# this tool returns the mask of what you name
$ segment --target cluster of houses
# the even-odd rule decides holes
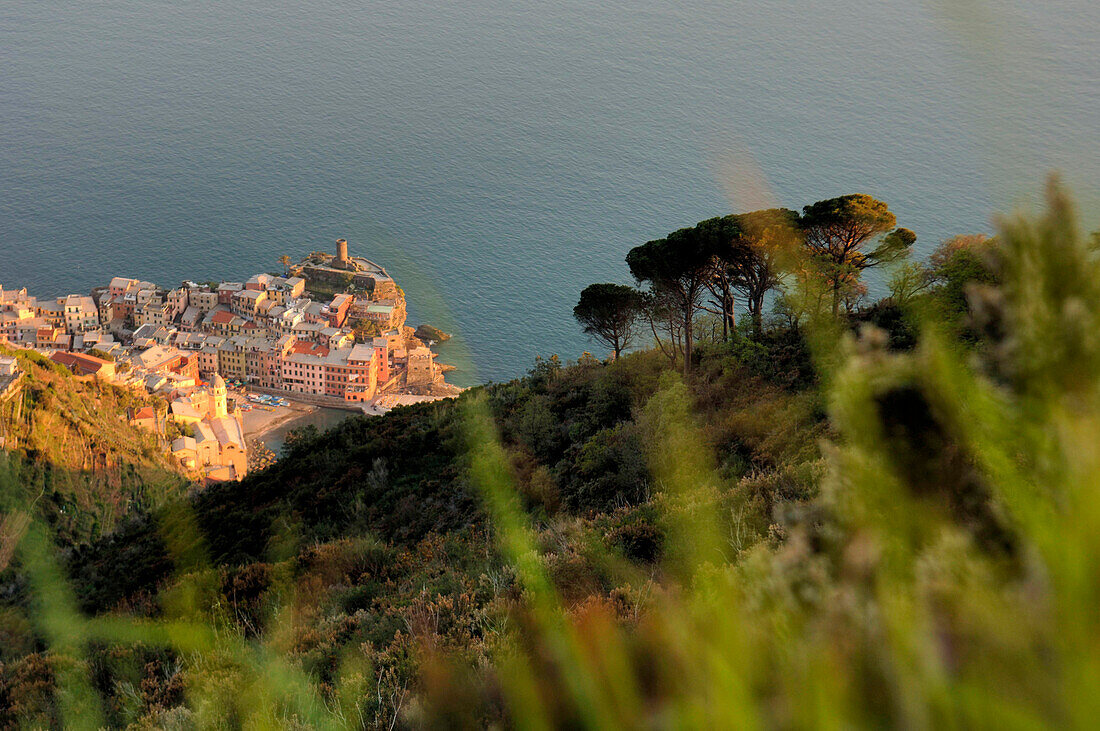
[[[379,267],[370,296],[339,293],[322,302],[308,297],[304,277],[258,274],[244,282],[186,283],[172,290],[147,282],[118,276],[89,294],[42,299],[29,295],[26,289],[6,290],[0,285],[0,345],[38,350],[80,376],[91,376],[163,396],[171,406],[163,417],[149,407],[131,415],[131,422],[165,435],[169,417],[186,432],[169,445],[182,464],[211,480],[238,479],[247,472],[247,451],[239,409],[228,409],[226,381],[315,397],[318,403],[370,403],[380,392],[393,387],[431,386],[442,378],[432,352],[407,333],[404,295]],[[364,276],[365,267],[345,255],[343,265],[337,256],[329,259],[333,267],[357,267],[356,276]]]
[[[26,289],[6,290],[0,285],[0,342],[44,349],[70,349],[75,345],[79,349],[84,348],[84,337],[77,337],[87,332],[98,332],[100,328],[99,312],[91,296],[75,294],[57,298],[41,299],[28,295]]]
[[[171,452],[187,469],[203,471],[208,480],[220,481],[241,479],[247,472],[247,449],[239,409],[231,416],[227,410],[227,387],[224,379],[215,373],[209,386],[179,392],[171,403],[172,417],[179,423],[189,425],[193,435],[182,435],[171,443]]]
[[[372,400],[379,388],[398,383],[409,386],[430,385],[440,374],[431,351],[404,335],[405,301],[398,291],[382,293],[396,296],[380,299],[340,293],[323,303],[305,297],[305,279],[259,274],[242,283],[224,282],[217,285],[186,283],[171,291],[140,280],[117,277],[88,296],[78,295],[40,300],[21,290],[0,290],[0,343],[58,354],[55,359],[77,372],[130,381],[140,378],[150,391],[216,375],[255,386],[357,402]]]
[[[225,380],[215,374],[209,383],[201,383],[193,387],[175,388],[165,394],[171,401],[167,413],[160,414],[153,405],[133,409],[129,421],[131,425],[148,430],[162,437],[166,436],[169,422],[176,424],[176,436],[167,447],[187,470],[209,482],[240,480],[248,472],[248,456],[240,410],[229,411],[228,389]]]
[[[318,302],[304,296],[305,279],[259,274],[244,282],[223,282],[217,285],[188,282],[171,290],[140,280],[116,277],[105,287],[96,288],[92,294],[41,299],[28,294],[26,289],[6,290],[0,285],[0,341],[19,346],[79,351],[93,347],[106,335],[124,336],[146,326],[173,327],[183,332],[205,332],[222,335],[292,335],[305,340],[326,340],[335,347],[354,338],[352,328],[361,323],[378,333],[400,328],[406,320],[404,297],[396,290],[388,297],[337,294],[328,302]]]

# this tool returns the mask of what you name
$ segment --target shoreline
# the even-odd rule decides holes
[[[246,445],[250,456],[258,467],[266,467],[278,461],[288,431],[310,425],[315,426],[323,432],[348,418],[367,415],[380,415],[377,411],[371,410],[340,408],[288,398],[289,406],[277,406],[269,410],[257,408],[255,403],[251,411],[242,412],[242,428]],[[245,397],[241,391],[234,390],[232,394],[240,403]]]
[[[250,472],[265,469],[278,461],[280,454],[269,445],[268,436],[287,423],[311,414],[318,408],[308,404],[298,404],[291,402],[291,407],[277,407],[272,411],[264,411],[254,408],[241,414],[242,428]]]
[[[251,390],[232,390],[231,394],[236,400],[239,408],[241,404],[248,403],[252,406],[251,410],[242,412],[242,428],[245,439],[249,446],[256,441],[262,441],[265,436],[292,420],[311,414],[319,407],[313,404],[288,398],[289,406],[277,406],[266,409],[259,408],[257,404],[248,402],[247,395],[255,392]]]
[[[300,417],[313,413],[318,407],[313,405],[291,401],[291,407],[276,407],[271,411],[260,411],[255,408],[242,414],[243,431],[246,442],[256,441],[288,422]]]
[[[344,419],[359,416],[381,416],[396,407],[446,399],[454,396],[420,395],[401,393],[389,393],[353,409],[314,403],[283,396],[290,402],[289,406],[276,406],[271,410],[259,409],[253,403],[253,409],[242,413],[242,429],[250,460],[254,455],[264,468],[279,460],[286,433],[280,433],[291,422],[302,421],[301,427],[312,424],[322,431],[329,429]],[[247,393],[271,391],[271,389],[250,389],[244,392],[236,390],[230,392],[239,403],[245,401]]]

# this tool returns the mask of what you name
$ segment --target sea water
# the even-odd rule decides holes
[[[0,283],[46,295],[85,291],[123,274],[174,286],[185,279],[242,279],[260,271],[279,271],[278,257],[334,247],[335,238],[348,237],[353,252],[385,264],[408,292],[412,324],[429,322],[457,335],[442,351],[461,368],[450,380],[469,383],[520,375],[538,354],[574,358],[590,345],[570,316],[580,289],[594,281],[630,281],[622,258],[631,247],[707,217],[776,203],[791,207],[850,192],[866,192],[886,200],[926,253],[949,234],[990,231],[992,213],[1035,198],[1049,170],[1063,170],[1094,225],[1100,165],[1100,13],[1094,0],[890,1],[753,0],[703,1],[472,0],[439,2],[82,0],[73,4],[11,0],[0,5]]]

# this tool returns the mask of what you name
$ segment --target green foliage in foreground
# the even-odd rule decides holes
[[[982,256],[972,287],[958,288],[960,266],[937,267],[924,293],[882,305],[852,327],[824,313],[783,337],[700,348],[688,383],[653,354],[633,354],[610,364],[541,362],[526,380],[481,389],[451,404],[404,409],[378,421],[354,420],[325,435],[303,433],[277,467],[145,518],[63,562],[40,526],[9,512],[3,534],[14,563],[5,575],[0,702],[8,725],[223,727],[385,727],[431,725],[808,727],[1093,726],[1100,669],[1100,468],[1100,262],[1075,227],[1073,211],[1055,188],[1044,219],[1008,221]],[[798,331],[808,338],[812,374],[787,380],[769,362],[801,363]]]

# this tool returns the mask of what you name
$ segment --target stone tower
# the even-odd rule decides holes
[[[348,244],[346,239],[342,238],[336,241],[337,247],[335,266],[339,268],[347,268],[349,263],[348,248]]]
[[[212,380],[213,402],[213,418],[218,418],[227,416],[227,388],[224,380],[219,374],[215,373]]]

